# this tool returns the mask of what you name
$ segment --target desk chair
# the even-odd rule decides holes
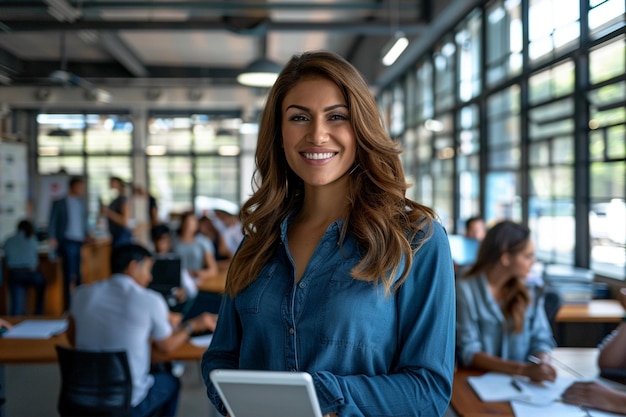
[[[62,417],[119,417],[131,415],[132,382],[129,365],[125,351],[105,352],[87,351],[57,346],[56,347],[61,376],[61,386],[57,409]]]

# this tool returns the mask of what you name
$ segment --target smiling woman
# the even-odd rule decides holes
[[[447,238],[433,211],[405,197],[407,186],[399,158],[400,150],[385,131],[375,101],[361,75],[349,63],[335,54],[319,51],[292,57],[270,91],[261,121],[256,156],[256,190],[242,208],[241,219],[246,236],[230,266],[219,322],[212,343],[203,358],[203,374],[211,400],[224,415],[227,411],[209,377],[212,369],[227,368],[306,372],[312,375],[322,413],[328,416],[442,415],[450,399],[454,360],[454,296],[452,264]]]

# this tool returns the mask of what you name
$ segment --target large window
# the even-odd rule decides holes
[[[239,155],[240,151],[239,130],[242,121],[235,117],[225,117],[199,114],[176,115],[172,116],[157,114],[148,120],[148,137],[146,150],[148,167],[149,189],[159,203],[159,217],[168,219],[171,214],[202,207],[195,207],[195,202],[198,197],[222,198],[237,203],[239,202]]]
[[[41,114],[37,115],[38,132],[37,145],[37,170],[39,175],[63,174],[81,176],[85,176],[87,181],[89,221],[91,227],[96,226],[99,201],[110,201],[109,176],[117,176],[126,181],[132,181],[131,156],[133,124],[127,114]]]
[[[488,98],[487,111],[488,134],[487,139],[488,152],[486,185],[485,196],[486,200],[485,218],[488,223],[506,218],[521,221],[521,183],[519,178],[521,165],[520,128],[520,91],[519,86],[515,85],[507,89],[494,94]]]
[[[480,146],[480,127],[479,110],[477,105],[473,105],[462,108],[458,114],[458,120],[457,124],[459,127],[457,149],[457,163],[459,198],[459,215],[457,224],[457,228],[462,229],[464,226],[464,221],[473,216],[481,214],[480,209],[480,160],[479,156]]]
[[[482,13],[474,12],[469,17],[461,28],[457,32],[455,36],[458,65],[458,95],[460,100],[464,101],[468,101],[475,97],[480,93],[481,87],[481,43]]]
[[[500,0],[492,3],[486,10],[487,15],[486,66],[486,80],[488,85],[493,85],[512,76],[518,75],[522,68],[522,51],[523,47],[522,34],[521,5],[519,1],[506,1]]]
[[[530,0],[529,13],[529,41],[528,52],[531,62],[551,58],[565,51],[573,49],[578,46],[578,40],[580,36],[579,7],[579,2],[570,0]]]
[[[574,92],[574,70],[572,61],[565,61],[530,77],[529,101],[533,104],[542,103],[530,109],[528,113],[528,129],[529,133],[528,156],[529,169],[528,174],[529,188],[527,197],[529,224],[537,244],[536,252],[538,259],[544,262],[574,264],[575,234],[574,180],[574,101],[570,94]]]
[[[590,78],[593,85],[587,96],[590,103],[589,139],[591,207],[589,217],[591,244],[591,266],[595,271],[614,278],[624,278],[626,274],[626,109],[626,81],[622,80],[626,64],[626,36],[620,36],[614,40],[593,49],[590,54]]]

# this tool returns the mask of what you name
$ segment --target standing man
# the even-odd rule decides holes
[[[111,270],[113,275],[108,279],[81,286],[76,292],[72,300],[69,319],[68,339],[77,349],[94,350],[126,350],[132,379],[132,417],[171,417],[175,415],[179,396],[180,383],[177,377],[164,370],[150,371],[151,359],[151,343],[158,350],[165,353],[171,352],[189,340],[192,333],[215,330],[217,315],[205,313],[182,323],[169,314],[165,299],[157,292],[146,288],[152,279],[151,273],[153,262],[152,253],[138,244],[127,244],[113,248],[111,256]]]
[[[85,200],[85,180],[77,176],[69,179],[69,191],[67,196],[53,202],[48,226],[49,246],[58,253],[59,257],[63,260],[62,264],[64,280],[64,310],[69,308],[71,294],[75,287],[81,284],[81,249],[88,236],[87,231],[87,212]]]

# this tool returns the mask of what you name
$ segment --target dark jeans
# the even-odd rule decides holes
[[[83,243],[79,241],[68,240],[64,240],[60,242],[59,253],[63,261],[62,265],[64,281],[64,309],[69,311],[71,292],[70,294],[71,285],[77,286],[81,284],[82,280],[81,273],[81,250]]]
[[[45,286],[45,280],[43,275],[39,270],[23,269],[8,269],[8,280],[10,296],[11,300],[9,314],[15,316],[29,313],[25,310],[25,297],[27,293],[27,289],[31,286],[35,288],[36,294],[35,314],[39,315],[43,314]]]
[[[154,376],[154,383],[144,400],[132,409],[132,417],[171,417],[175,416],[179,398],[180,384],[180,380],[167,371],[162,371],[151,374]]]

